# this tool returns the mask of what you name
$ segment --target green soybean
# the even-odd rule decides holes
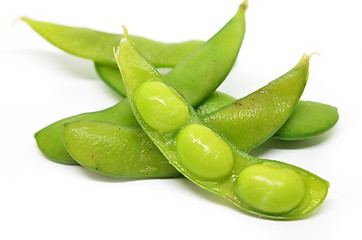
[[[231,20],[227,23],[211,38],[176,66],[165,78],[194,106],[213,93],[217,87],[221,84],[232,67],[238,54],[245,32],[245,17],[246,3]],[[35,134],[35,139],[40,150],[50,159],[60,163],[71,164],[77,164],[68,153],[63,144],[61,134],[63,130],[63,124],[72,120],[87,119],[88,115],[92,115],[90,119],[106,121],[132,126],[136,123],[129,107],[127,101],[120,104],[124,110],[118,112],[119,115],[113,119],[104,120],[103,112],[90,113],[61,120],[42,129]],[[51,23],[45,29],[49,28],[49,34],[59,31],[57,26],[53,32]],[[225,43],[231,43],[228,47],[227,54],[223,55],[222,53],[225,48]],[[53,34],[57,41],[61,41],[62,37],[57,34]],[[115,116],[111,108],[109,115]],[[86,51],[86,46],[82,46],[82,51]],[[210,58],[203,59],[203,56],[209,56]],[[170,74],[177,70],[177,74]],[[82,38],[81,34],[76,37]],[[181,74],[183,77],[176,77]],[[206,68],[201,66],[208,66]]]
[[[182,99],[170,88],[164,84],[159,82],[150,81],[145,83],[138,87],[135,93],[136,98],[135,105],[139,113],[142,117],[146,123],[155,129],[161,132],[170,132],[180,128],[188,119],[188,109],[186,105]]]
[[[155,68],[150,65],[141,53],[127,36],[126,31],[126,39],[122,40],[116,55],[117,62],[123,77],[131,107],[135,117],[140,125],[147,135],[161,151],[167,159],[179,172],[199,186],[230,200],[244,210],[261,217],[276,219],[289,219],[301,217],[312,211],[324,201],[329,186],[328,182],[304,170],[291,165],[275,161],[254,158],[240,151],[226,139],[214,131],[214,134],[221,138],[221,141],[228,145],[232,152],[233,163],[231,171],[226,171],[222,174],[218,173],[212,176],[212,179],[205,179],[192,172],[198,169],[199,164],[191,165],[184,164],[181,151],[184,149],[177,149],[177,144],[181,144],[189,138],[193,139],[187,131],[184,137],[177,138],[187,129],[195,124],[200,125],[208,129],[212,130],[212,128],[203,122],[192,107],[185,102],[188,106],[189,110],[189,117],[187,121],[181,129],[165,134],[150,127],[142,118],[137,111],[135,104],[136,97],[135,92],[137,88],[146,82],[151,81],[158,81],[164,84],[168,84],[160,75]],[[299,176],[303,180],[304,194],[303,198],[298,204],[294,204],[296,199],[288,199],[281,201],[271,202],[266,209],[268,212],[261,208],[253,201],[246,202],[240,197],[235,189],[238,186],[237,181],[238,177],[243,170],[255,164],[269,164],[280,167],[286,168]],[[218,145],[211,144],[203,139],[197,139],[213,152],[219,152]],[[280,207],[272,208],[286,201],[289,206],[285,206],[286,212],[280,212]],[[290,188],[287,183],[286,187],[280,191],[283,192]],[[208,162],[211,159],[207,156],[204,161]],[[191,161],[193,161],[193,157],[186,156]],[[242,191],[246,197],[249,192]],[[192,144],[198,145],[200,143],[194,142]],[[294,176],[288,175],[291,180]],[[223,163],[218,165],[223,168]],[[221,179],[217,177],[224,175]],[[226,169],[230,164],[225,165]],[[129,59],[134,59],[130,63]],[[298,190],[300,186],[295,186]]]
[[[221,138],[208,128],[199,124],[190,124],[180,131],[176,140],[176,152],[179,154],[180,158],[186,168],[198,176],[205,179],[217,179],[225,177],[231,172],[234,162],[231,149]]]
[[[30,27],[50,43],[68,53],[81,57],[93,60],[98,63],[108,66],[117,67],[114,57],[113,48],[118,46],[120,39],[124,37],[124,35],[107,33],[79,27],[71,27],[34,20],[27,17],[22,17],[21,20],[25,21]],[[131,36],[132,40],[136,42],[138,47],[144,52],[150,62],[157,67],[173,67],[190,53],[203,44],[203,41],[189,41],[178,43],[164,43],[137,36]]]
[[[305,188],[304,183],[300,175],[296,172],[285,167],[276,165],[276,166],[265,164],[257,164],[249,166],[242,170],[237,179],[236,192],[237,196],[253,208],[270,213],[282,213],[291,211],[299,205],[303,199],[305,194]]]

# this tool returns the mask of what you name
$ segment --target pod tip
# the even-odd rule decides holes
[[[317,52],[313,52],[307,55],[310,57],[314,55],[320,56],[321,55]]]
[[[244,0],[242,4],[239,6],[239,10],[243,11],[247,11],[246,10],[248,7],[248,0]]]
[[[127,40],[129,40],[129,36],[128,31],[125,25],[122,25],[122,26],[124,33],[125,36]]]

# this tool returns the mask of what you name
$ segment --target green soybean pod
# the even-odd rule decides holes
[[[304,55],[297,65],[285,74],[256,91],[241,99],[235,102],[231,107],[223,108],[204,117],[205,122],[223,134],[227,138],[241,151],[247,151],[259,145],[271,137],[288,119],[299,100],[303,92],[308,79],[309,71],[309,63],[310,55]],[[245,136],[240,139],[240,135]]]
[[[82,166],[102,174],[115,177],[142,177],[144,178],[177,177],[182,175],[176,169],[172,167],[162,154],[152,142],[145,134],[141,128],[125,127],[118,124],[93,120],[80,120],[68,122],[64,126],[63,137],[64,143],[74,159],[86,159],[86,161],[81,161]]]
[[[103,121],[108,122],[119,122],[127,126],[132,127],[139,127],[138,123],[137,123],[132,115],[129,105],[128,100],[124,99],[115,105],[109,108],[100,111],[80,114],[60,120],[52,124],[51,124],[37,132],[36,132],[34,136],[38,147],[41,152],[52,161],[64,164],[78,164],[69,154],[64,145],[62,137],[63,129],[65,123],[73,121],[86,119],[93,120]],[[120,112],[125,113],[120,115]]]
[[[164,77],[171,83],[176,86],[186,99],[194,106],[203,99],[212,94],[225,78],[234,63],[239,51],[245,32],[245,19],[246,1],[240,7],[236,15],[227,23],[211,38],[179,64],[170,73],[177,70],[177,74],[167,75]],[[35,135],[38,147],[48,158],[59,163],[72,164],[77,164],[68,153],[63,144],[62,139],[63,124],[68,121],[84,119],[91,119],[95,120],[106,121],[133,126],[132,120],[134,118],[126,102],[120,104],[125,110],[118,112],[119,115],[112,120],[107,117],[107,121],[103,115],[106,111],[106,115],[114,116],[112,109],[94,113],[90,113],[61,120],[46,127],[38,131]],[[224,48],[224,43],[231,42],[235,43],[229,46],[228,54],[224,55],[217,54],[218,59],[208,58],[202,61],[195,61],[195,59],[199,59],[203,56],[213,56],[212,52],[220,53]],[[176,77],[180,74],[185,77]],[[214,69],[218,70],[214,75]],[[208,68],[200,67],[202,66],[208,66]],[[231,55],[230,51],[235,51]],[[230,38],[234,39],[233,42]]]
[[[120,39],[124,37],[124,35],[107,33],[93,30],[85,28],[65,26],[61,25],[34,20],[27,17],[22,17],[21,20],[25,21],[30,27],[50,43],[66,52],[76,56],[93,60],[98,63],[109,66],[117,67],[116,64],[113,53],[113,48],[118,46]],[[178,43],[164,43],[137,36],[131,36],[132,40],[142,49],[150,62],[157,67],[173,67],[190,53],[203,44],[203,41],[189,41]]]
[[[195,111],[162,77],[153,66],[149,64],[141,53],[127,36],[127,32],[125,29],[126,39],[121,40],[119,48],[116,54],[116,58],[126,87],[128,97],[135,117],[144,131],[168,160],[180,173],[199,186],[230,200],[239,207],[250,213],[261,217],[275,219],[291,219],[301,217],[312,211],[322,203],[327,194],[329,183],[315,175],[295,166],[275,161],[254,158],[240,151],[226,139],[213,130],[202,121]],[[178,121],[177,117],[170,122],[162,117],[161,119],[151,119],[141,113],[145,108],[151,108],[155,115],[163,115],[164,108],[160,109],[151,99],[158,98],[160,102],[165,101],[165,108],[170,108],[181,117],[182,126],[178,125],[170,131],[164,132],[164,126]],[[155,95],[151,97],[139,94],[139,89],[150,87],[159,89],[159,91],[153,91]],[[250,189],[254,186],[265,186],[255,196]],[[268,172],[276,172],[284,176],[284,178],[277,178]],[[150,126],[148,121],[162,121]],[[166,101],[171,98],[176,99],[177,103]],[[186,105],[188,109],[186,118],[184,109]],[[159,95],[159,92],[167,88],[168,90]],[[260,203],[260,198],[264,200],[263,204]],[[292,197],[289,192],[296,193]],[[283,203],[283,207],[278,206]]]
[[[297,105],[293,113],[288,120],[273,136],[273,138],[283,140],[302,140],[317,136],[329,130],[338,122],[339,116],[337,108],[326,104],[316,102],[308,101],[300,101]]]
[[[288,119],[283,125],[271,138],[287,141],[306,140],[320,135],[328,131],[335,126],[339,118],[338,109],[335,107],[327,104],[311,101],[300,100],[295,106],[292,113]],[[242,109],[238,110],[231,104],[243,106],[243,101],[236,102],[237,100],[229,95],[220,92],[216,92],[195,108],[199,115],[201,115],[206,122],[209,121],[209,124],[214,125],[214,129],[219,129],[218,126],[225,125],[224,122],[230,121],[233,116],[235,120],[237,114],[244,115],[245,113]],[[249,149],[247,145],[242,145],[241,149],[246,151],[250,150],[257,145],[249,145],[251,149]],[[240,135],[235,135],[236,139],[239,139]],[[232,110],[225,110],[228,108],[235,108]],[[240,145],[241,141],[236,140],[235,144],[239,142]],[[239,125],[235,127],[239,130]],[[226,114],[222,114],[223,110]],[[250,126],[247,122],[246,126]],[[251,121],[253,119],[247,118]],[[264,136],[266,141],[267,137]]]

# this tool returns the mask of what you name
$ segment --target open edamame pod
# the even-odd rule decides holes
[[[241,208],[250,213],[262,217],[274,219],[291,219],[300,217],[312,211],[322,203],[327,194],[329,183],[315,175],[295,166],[275,161],[254,158],[240,151],[226,139],[214,131],[200,119],[195,111],[182,97],[179,93],[166,82],[153,66],[149,64],[142,54],[128,37],[125,29],[126,38],[122,39],[116,55],[117,62],[123,78],[132,110],[141,127],[168,160],[179,172],[199,186],[230,200]]]
[[[79,27],[71,27],[34,20],[27,17],[22,17],[21,20],[25,21],[30,27],[50,43],[66,52],[76,56],[93,60],[98,63],[110,66],[117,67],[113,54],[113,48],[118,46],[120,39],[124,37],[124,35],[107,33]],[[137,36],[131,36],[132,40],[137,43],[139,47],[144,53],[148,60],[157,67],[173,67],[190,53],[203,44],[203,41],[196,41],[196,40],[177,43],[164,43]]]
[[[201,101],[213,93],[217,87],[221,84],[231,69],[235,61],[245,34],[245,13],[247,6],[246,0],[240,7],[238,12],[211,38],[181,62],[169,73],[164,77],[179,90],[191,105],[195,106]],[[134,118],[128,106],[128,110],[118,111],[119,115],[112,120],[105,120],[103,116],[104,111],[98,112],[94,114],[90,113],[76,117],[61,120],[42,129],[35,134],[36,141],[39,149],[50,159],[60,163],[71,164],[77,164],[69,155],[63,144],[61,135],[64,123],[72,120],[87,119],[91,119],[103,121],[107,121],[134,126],[129,121]],[[229,44],[228,49],[223,55],[225,44]],[[105,115],[114,116],[112,109]],[[129,103],[121,103],[122,108],[126,108],[124,104]]]

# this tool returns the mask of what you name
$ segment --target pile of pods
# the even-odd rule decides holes
[[[73,116],[56,122],[38,131],[35,136],[39,148],[50,160],[65,164],[78,164],[104,175],[127,178],[159,178],[184,176],[199,186],[231,201],[245,211],[260,217],[275,219],[288,219],[299,218],[313,211],[324,201],[328,191],[329,182],[301,168],[277,161],[256,158],[245,153],[271,138],[286,140],[298,140],[310,138],[325,132],[334,126],[338,120],[337,108],[325,104],[309,101],[299,101],[307,81],[310,55],[304,55],[293,69],[260,89],[238,100],[224,93],[214,92],[227,76],[235,62],[245,34],[245,12],[248,6],[246,1],[240,5],[236,14],[213,36],[207,41],[190,41],[178,43],[163,43],[136,36],[129,36],[124,26],[124,35],[112,34],[81,28],[71,27],[38,21],[23,17],[24,21],[39,34],[55,46],[71,54],[93,60],[99,77],[124,98],[119,103],[105,110]],[[156,70],[163,67],[172,68],[164,77]]]

